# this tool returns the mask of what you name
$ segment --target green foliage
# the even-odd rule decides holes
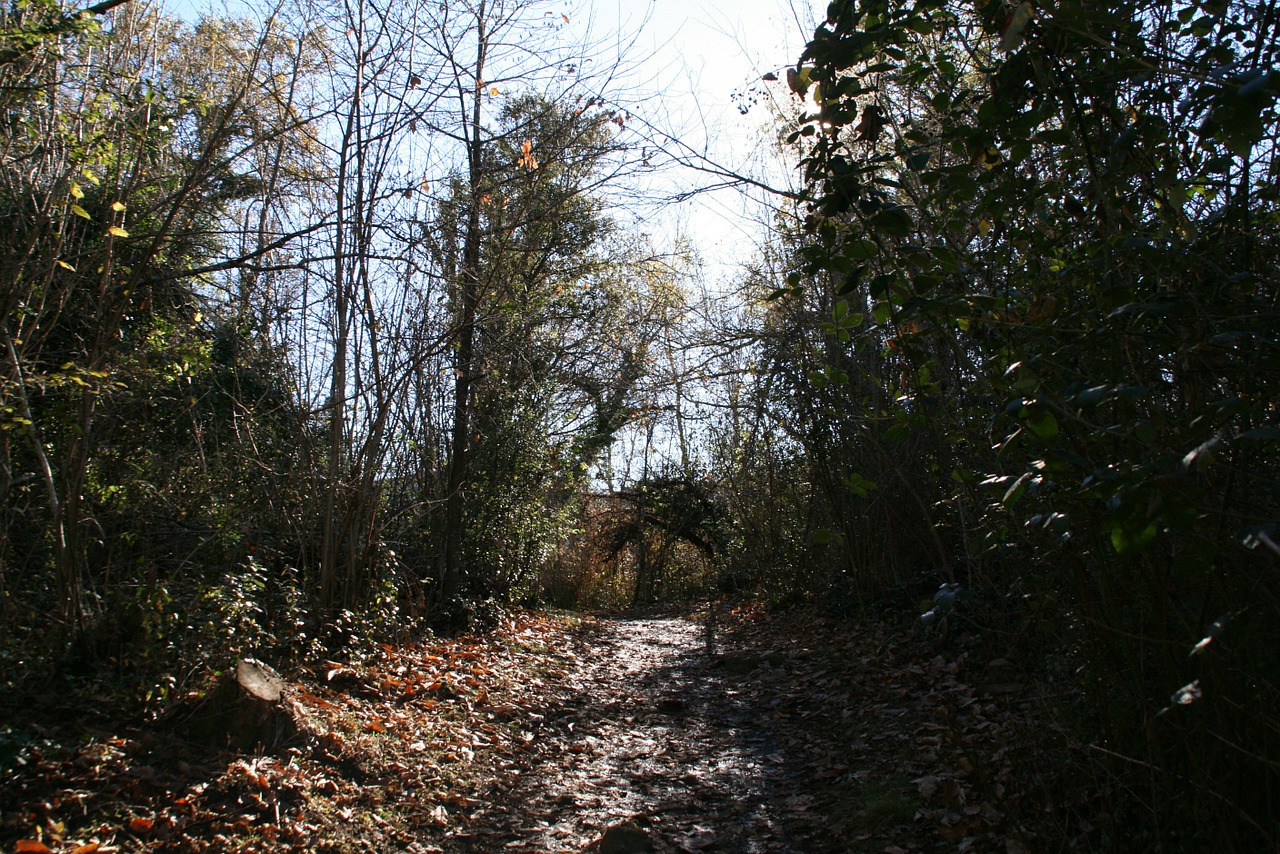
[[[606,130],[607,115],[598,110],[571,109],[542,97],[526,96],[504,102],[492,144],[484,147],[478,186],[456,177],[438,208],[436,261],[449,279],[451,311],[461,318],[466,282],[463,266],[473,205],[481,221],[474,299],[478,308],[471,365],[454,369],[470,371],[468,418],[472,428],[463,498],[465,529],[461,544],[470,594],[507,601],[537,597],[537,575],[573,529],[587,470],[629,416],[628,398],[642,371],[643,334],[632,322],[636,247],[621,240],[590,189],[617,145]],[[443,542],[445,522],[437,521],[432,532]]]
[[[883,486],[886,474],[907,465],[924,523],[943,525],[938,561],[963,563],[968,582],[1004,591],[1050,588],[1073,603],[1058,615],[1056,656],[1085,648],[1083,679],[1102,701],[1098,724],[1117,750],[1149,757],[1145,725],[1192,668],[1147,646],[1190,647],[1207,619],[1278,591],[1256,555],[1240,549],[1238,531],[1277,518],[1274,382],[1280,372],[1277,305],[1276,74],[1268,67],[1277,29],[1249,4],[978,4],[973,10],[939,2],[905,4],[836,0],[802,58],[816,93],[810,115],[789,140],[801,149],[809,195],[793,288],[819,290],[827,345],[805,364],[817,423],[831,436],[850,421],[863,430],[822,456]],[[1205,694],[1197,723],[1165,715],[1155,725],[1162,752],[1154,782],[1165,793],[1144,807],[1172,820],[1193,815],[1236,850],[1276,842],[1275,807],[1257,794],[1277,755],[1274,739],[1250,740],[1241,776],[1222,775],[1209,745],[1249,725],[1240,710],[1274,705],[1273,630],[1258,625],[1235,641],[1253,652],[1223,668],[1220,695]],[[874,443],[894,446],[902,464],[866,466],[859,456]],[[1232,808],[1252,816],[1252,826],[1225,828]]]
[[[119,10],[104,33],[79,24],[0,68],[4,143],[12,158],[0,174],[0,206],[14,226],[0,235],[5,261],[0,267],[0,322],[6,350],[0,358],[0,427],[0,606],[5,618],[4,646],[27,651],[29,667],[104,675],[150,702],[161,702],[203,667],[217,668],[246,647],[307,647],[297,628],[304,580],[294,571],[307,484],[295,475],[300,452],[296,387],[282,354],[212,298],[207,279],[190,272],[226,252],[220,222],[262,186],[242,172],[249,152],[233,118],[253,111],[244,98],[252,66],[193,68],[201,51],[253,55],[253,28],[197,28],[196,32],[154,10],[129,7]],[[25,4],[22,13],[3,19],[4,32],[28,26],[40,4]],[[209,29],[251,42],[214,44]]]

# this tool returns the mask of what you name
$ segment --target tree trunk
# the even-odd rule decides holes
[[[287,744],[299,734],[300,730],[286,684],[279,674],[266,664],[252,659],[241,659],[233,670],[221,676],[215,686],[195,705],[179,712],[170,719],[170,726],[194,741],[214,747],[247,750],[261,749],[270,752]]]
[[[465,491],[469,458],[469,441],[476,313],[480,296],[479,266],[481,250],[480,205],[482,170],[481,108],[483,79],[487,47],[486,15],[487,3],[482,0],[477,11],[477,56],[468,142],[468,175],[470,195],[468,216],[459,281],[461,309],[458,356],[455,378],[454,415],[447,483],[444,556],[440,584],[441,593],[445,598],[455,595],[461,590],[464,570],[461,558],[464,525]]]

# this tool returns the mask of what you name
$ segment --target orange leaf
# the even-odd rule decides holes
[[[564,22],[564,23],[568,24],[570,21],[570,17],[566,14],[562,14],[561,16]]]
[[[382,723],[376,720],[367,722],[366,726],[370,729],[377,732],[384,733],[388,730]]]
[[[34,840],[19,840],[16,844],[16,851],[20,854],[24,852],[30,852],[30,854],[54,854],[51,850],[41,842]]]
[[[129,821],[129,829],[135,833],[147,833],[152,830],[154,823],[151,818],[135,817]]]
[[[70,854],[93,854],[98,851],[102,844],[98,842],[91,842],[80,846],[73,850]]]

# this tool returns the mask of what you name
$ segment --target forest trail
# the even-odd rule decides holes
[[[644,616],[605,621],[577,653],[583,665],[559,686],[558,698],[538,716],[537,745],[520,768],[511,770],[455,841],[470,840],[474,851],[579,852],[593,840],[603,840],[602,848],[615,851],[816,851],[823,847],[813,836],[819,817],[805,810],[814,798],[806,793],[806,777],[788,762],[766,706],[740,683],[752,673],[784,669],[785,657],[773,649],[712,654],[704,625],[680,616]]]
[[[773,613],[750,606],[722,611],[713,651],[707,646],[706,616],[657,613],[595,616],[515,612],[488,633],[372,647],[359,661],[305,664],[284,690],[298,732],[270,748],[238,751],[192,741],[189,728],[119,716],[109,702],[88,703],[57,680],[42,683],[7,708],[0,758],[0,849],[63,854],[92,851],[176,852],[549,852],[724,852],[728,854],[958,851],[1022,854],[1033,849],[1039,826],[1073,810],[1076,794],[1036,757],[1048,730],[1016,661],[976,654],[969,639],[926,636],[906,621],[850,622],[811,607]]]

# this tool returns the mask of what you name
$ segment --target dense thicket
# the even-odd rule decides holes
[[[778,251],[795,266],[764,316],[760,405],[788,435],[745,464],[770,477],[749,492],[766,505],[781,482],[802,482],[804,513],[772,539],[769,563],[796,549],[828,555],[807,588],[865,601],[915,579],[961,583],[970,593],[942,608],[1016,650],[1062,687],[1063,726],[1089,747],[1063,771],[1043,767],[1047,786],[1081,773],[1125,806],[1105,832],[1138,850],[1258,849],[1280,839],[1277,762],[1277,521],[1278,250],[1276,4],[906,3],[840,0],[788,78],[808,107],[788,139],[800,149],[809,195]],[[1066,819],[1063,827],[1083,845],[1087,826]]]
[[[0,590],[6,680],[108,668],[155,698],[237,653],[282,663],[366,638],[411,630],[431,610],[443,621],[466,619],[476,600],[531,595],[540,569],[572,528],[588,469],[632,416],[631,398],[656,329],[652,290],[664,281],[659,254],[613,222],[602,201],[630,167],[623,120],[600,87],[618,60],[573,39],[528,2],[288,6],[262,22],[209,18],[189,25],[144,2],[69,14],[54,2],[19,3],[3,11],[0,68],[3,233],[0,381]]]

